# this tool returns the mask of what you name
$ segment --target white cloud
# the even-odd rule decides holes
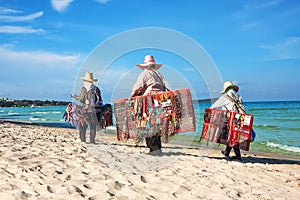
[[[64,55],[51,52],[39,51],[18,51],[8,48],[12,46],[11,44],[0,46],[0,64],[1,68],[0,79],[0,84],[4,89],[2,96],[18,99],[21,98],[36,98],[40,99],[49,98],[68,98],[72,91],[74,79],[77,73],[79,63],[81,59],[80,55],[73,54],[69,55]]]
[[[240,26],[239,30],[248,32],[257,33],[258,33],[263,30],[267,30],[269,28],[265,28],[268,27],[273,22],[276,17],[277,19],[280,13],[280,12],[273,16],[270,16],[265,18],[261,18],[261,16],[270,15],[272,15],[271,9],[275,9],[272,7],[279,7],[282,2],[282,0],[271,0],[267,1],[248,1],[244,4],[243,8],[237,11],[233,16],[241,23],[241,28]]]
[[[111,0],[94,0],[99,3],[104,4],[110,1]]]
[[[42,16],[43,14],[43,12],[41,11],[28,15],[17,15],[19,16],[11,15],[0,15],[0,21],[10,22],[14,22],[27,21],[35,19]],[[8,13],[8,14],[12,14],[10,13],[12,12]]]
[[[67,68],[74,67],[80,60],[80,56],[78,55],[61,55],[50,52],[34,51],[30,52],[22,51],[14,51],[5,47],[6,46],[0,46],[0,62],[1,66],[10,65],[14,66],[14,65],[18,66],[20,64],[24,65],[25,62],[27,67],[32,68],[36,67],[40,68],[41,66],[55,68]]]
[[[53,7],[56,11],[60,12],[60,13],[67,9],[67,8],[70,4],[71,2],[72,4],[73,0],[51,0],[51,3]]]
[[[22,13],[24,12],[12,9],[1,7],[0,8],[0,15],[5,14],[11,14]]]
[[[27,34],[36,33],[40,34],[38,33],[42,33],[45,31],[42,29],[34,29],[30,27],[11,26],[0,26],[0,33],[17,34]]]
[[[26,15],[21,15],[19,14],[24,12],[16,10],[13,9],[0,7],[0,21],[5,22],[18,22],[29,21],[40,17],[43,16],[44,13],[41,11],[32,14]],[[15,34],[30,34],[34,33],[37,34],[42,33],[45,31],[41,28],[35,29],[29,26],[24,26],[26,27],[20,26],[14,26],[6,25],[4,26],[0,26],[0,33]]]
[[[281,0],[273,0],[271,1],[265,1],[267,2],[262,1],[262,3],[246,4],[245,7],[247,9],[255,10],[258,9],[263,9],[275,6],[281,3],[283,1]]]
[[[260,48],[268,50],[272,55],[272,59],[278,60],[289,59],[296,59],[300,58],[299,54],[300,44],[300,37],[290,37],[280,42],[274,43],[269,45],[263,44],[259,46]]]

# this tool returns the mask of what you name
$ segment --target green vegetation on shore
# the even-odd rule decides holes
[[[193,100],[193,102],[202,103],[210,103],[214,102],[219,98],[210,98],[206,99],[199,99]]]
[[[0,100],[0,107],[22,107],[39,106],[55,106],[62,105],[66,105],[70,102],[61,101],[49,100],[41,101],[43,100]]]

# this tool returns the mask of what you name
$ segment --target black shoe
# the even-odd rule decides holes
[[[150,155],[154,156],[158,156],[162,154],[162,150],[160,149],[157,150],[149,152]]]
[[[225,154],[225,158],[228,162],[230,159],[230,157],[226,155]]]
[[[233,156],[230,158],[233,159],[237,160],[241,162],[243,161],[241,157]]]
[[[226,153],[226,151],[222,151],[220,152],[224,155],[226,160],[230,160],[229,154],[228,156]]]

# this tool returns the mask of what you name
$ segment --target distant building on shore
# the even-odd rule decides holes
[[[13,102],[14,100],[8,98],[2,97],[0,97],[0,101]]]

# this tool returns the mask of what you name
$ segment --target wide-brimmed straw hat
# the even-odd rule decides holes
[[[235,91],[238,92],[239,88],[236,84],[235,86],[231,81],[226,81],[225,83],[224,81],[223,90],[219,93],[223,93],[221,94],[225,93],[226,89],[230,87],[234,88]]]
[[[91,72],[86,72],[85,76],[81,78],[83,81],[91,82],[91,83],[99,81],[97,80],[99,79],[94,79],[93,77],[93,73]]]
[[[136,64],[136,66],[140,67],[142,69],[148,68],[149,66],[153,65],[155,66],[154,69],[158,69],[164,64],[159,64],[155,63],[154,57],[151,55],[146,55],[144,58],[144,63],[142,64]]]

